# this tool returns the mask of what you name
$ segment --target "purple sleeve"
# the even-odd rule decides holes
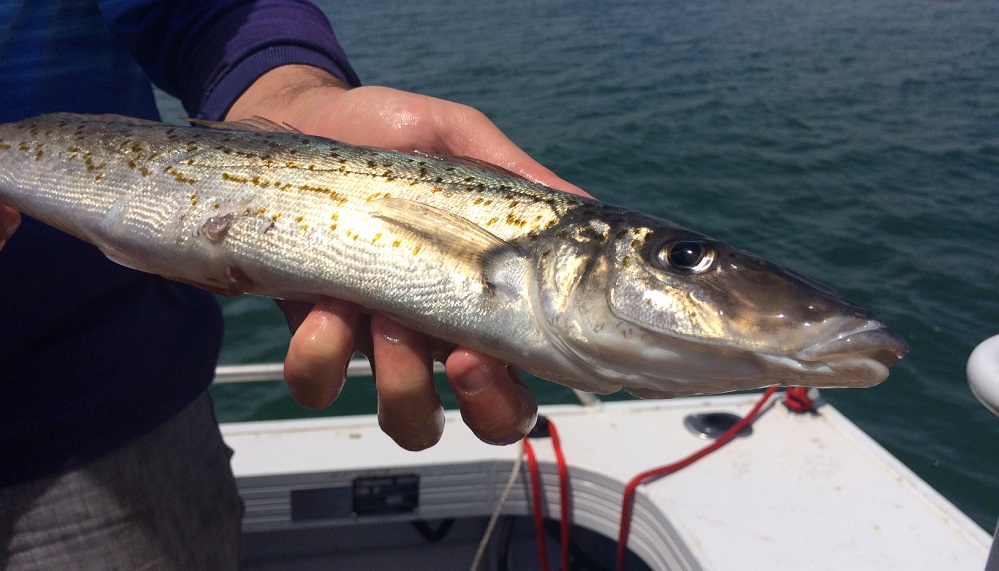
[[[285,64],[307,64],[326,70],[349,85],[356,86],[360,83],[324,14],[312,4],[301,0],[166,0],[160,1],[108,0],[102,4],[102,10],[117,34],[126,44],[136,59],[157,85],[180,99],[188,113],[203,119],[220,120],[239,96],[260,76],[270,70]]]

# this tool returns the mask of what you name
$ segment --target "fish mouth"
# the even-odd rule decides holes
[[[908,345],[904,338],[876,319],[869,319],[861,322],[846,324],[827,340],[800,351],[795,356],[805,369],[816,373],[832,386],[869,386],[887,379],[889,368],[908,353]]]

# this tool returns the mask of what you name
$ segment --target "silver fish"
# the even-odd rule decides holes
[[[868,386],[886,379],[889,367],[908,352],[906,342],[873,315],[825,287],[784,268],[658,218],[557,191],[476,161],[358,147],[291,131],[260,119],[201,128],[179,127],[121,117],[54,114],[0,126],[0,202],[91,243],[116,262],[228,295],[247,293],[308,302],[325,295],[356,302],[373,312],[383,312],[416,330],[496,356],[535,375],[581,390],[603,393],[624,389],[643,398],[743,390],[776,384],[833,387]]]

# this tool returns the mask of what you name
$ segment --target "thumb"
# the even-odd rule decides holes
[[[0,249],[4,245],[18,227],[20,223],[20,215],[16,210],[0,204]]]

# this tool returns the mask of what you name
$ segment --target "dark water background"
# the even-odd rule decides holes
[[[909,340],[912,352],[882,385],[868,390],[825,390],[828,400],[989,531],[999,511],[999,421],[979,405],[966,386],[964,363],[973,346],[999,331],[999,6],[994,0],[805,2],[778,0],[674,2],[468,2],[379,0],[326,2],[337,33],[363,80],[458,101],[480,108],[535,158],[604,201],[640,208],[793,267],[873,309]],[[288,338],[282,319],[268,300],[246,298],[224,302],[229,327],[222,362],[237,363],[281,360]],[[282,383],[215,388],[221,419],[244,420],[308,415],[291,401]],[[374,412],[374,392],[369,382],[358,381],[323,415]],[[571,396],[558,386],[541,382],[533,386],[541,403],[571,402]]]

